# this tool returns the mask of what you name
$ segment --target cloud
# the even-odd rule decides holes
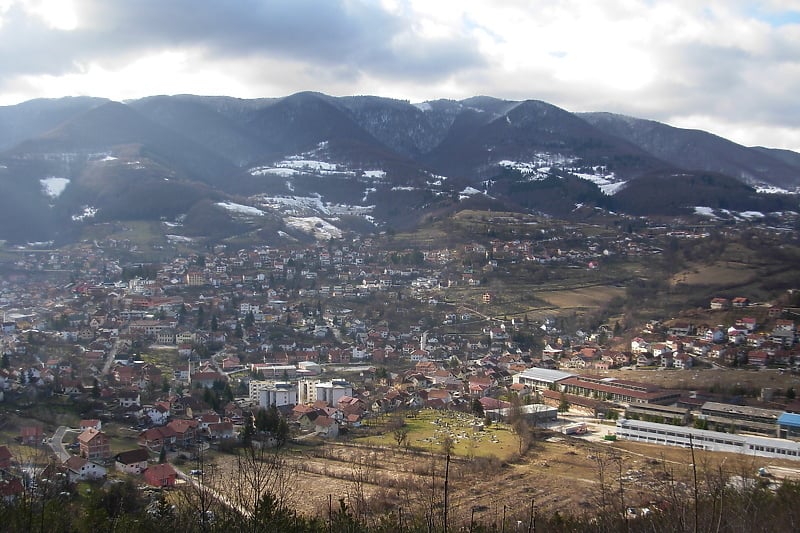
[[[37,96],[89,94],[117,99],[172,93],[225,94],[242,97],[281,96],[306,89],[335,94],[374,94],[417,101],[438,98],[464,98],[481,93],[508,99],[542,99],[572,111],[610,111],[686,125],[693,120],[723,128],[713,132],[746,144],[763,144],[800,149],[796,143],[800,111],[795,95],[800,93],[800,1],[605,0],[596,3],[577,0],[243,0],[224,2],[208,0],[139,0],[131,2],[100,0],[0,0],[0,102],[9,103]]]
[[[0,71],[7,75],[56,75],[79,72],[91,62],[109,70],[122,67],[144,56],[167,50],[191,50],[198,61],[214,62],[245,58],[256,60],[264,57],[321,66],[330,65],[341,72],[368,72],[391,77],[415,76],[442,77],[449,72],[482,62],[475,43],[463,35],[423,37],[416,33],[410,20],[393,16],[374,2],[337,0],[299,0],[281,1],[239,0],[232,2],[193,0],[139,0],[135,3],[94,0],[74,0],[77,26],[71,31],[53,29],[46,21],[15,3],[3,17],[0,47],[17,52],[0,60]]]

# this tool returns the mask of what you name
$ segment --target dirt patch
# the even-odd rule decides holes
[[[610,300],[617,296],[625,297],[625,289],[621,288],[606,286],[596,286],[584,288],[572,289],[560,291],[547,291],[537,292],[537,296],[548,303],[561,309],[573,309],[598,308],[607,305]]]
[[[622,441],[601,443],[544,432],[524,458],[512,463],[502,463],[498,460],[453,458],[448,469],[448,507],[451,524],[468,524],[471,519],[499,525],[504,514],[507,520],[528,520],[531,506],[539,513],[558,512],[572,514],[592,513],[604,505],[644,506],[664,498],[673,490],[688,491],[696,475],[701,488],[723,475],[757,478],[761,466],[797,470],[799,464],[789,461],[765,460],[734,454],[695,451],[693,460],[691,450]],[[363,516],[393,512],[440,517],[443,502],[446,459],[440,454],[407,451],[396,447],[373,447],[342,443],[327,443],[322,446],[287,455],[287,461],[295,470],[291,482],[291,500],[299,512],[313,516],[327,516],[329,501],[337,509],[339,498]],[[220,481],[235,477],[236,460],[224,456],[217,459]]]

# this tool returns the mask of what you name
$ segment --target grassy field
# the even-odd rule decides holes
[[[404,418],[405,428],[408,432],[408,444],[410,448],[424,451],[439,452],[443,451],[443,443],[448,436],[453,440],[453,454],[465,457],[495,457],[502,460],[510,458],[518,449],[518,440],[507,424],[496,423],[481,431],[473,431],[473,423],[480,420],[469,414],[447,411],[424,409],[412,418],[408,417]],[[398,446],[391,429],[387,429],[384,434],[356,439],[361,443],[385,446]]]

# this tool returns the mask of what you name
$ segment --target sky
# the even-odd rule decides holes
[[[0,0],[0,105],[11,105],[35,98],[86,95],[123,100],[163,94],[227,95],[244,98],[279,97],[310,89],[335,96],[374,95],[418,102],[442,98],[462,99],[481,94],[509,100],[543,100],[572,112],[606,111],[665,122],[673,126],[706,130],[742,144],[800,150],[800,0],[137,0]]]

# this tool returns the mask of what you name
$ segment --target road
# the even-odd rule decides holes
[[[118,350],[119,340],[115,340],[113,345],[106,357],[106,360],[102,371],[102,375],[108,375],[113,364]]]
[[[58,457],[60,462],[63,463],[69,459],[71,455],[64,446],[63,442],[63,438],[67,431],[74,431],[65,426],[59,426],[55,432],[52,438],[48,440],[48,444],[53,452]]]

